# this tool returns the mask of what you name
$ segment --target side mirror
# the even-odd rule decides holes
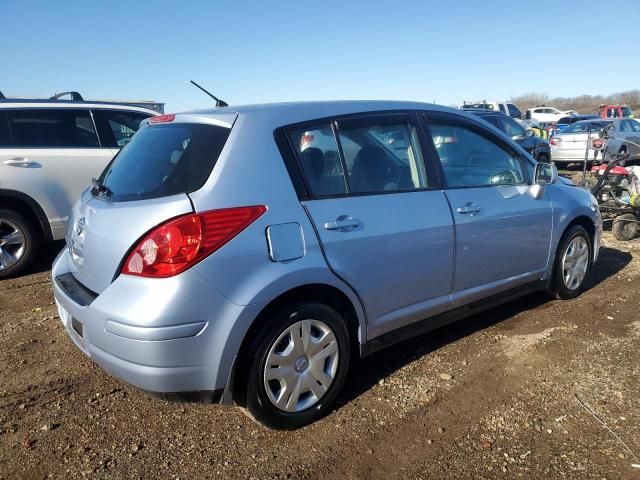
[[[538,163],[535,168],[534,179],[534,183],[539,185],[552,184],[556,182],[558,178],[558,171],[555,165],[550,163]]]

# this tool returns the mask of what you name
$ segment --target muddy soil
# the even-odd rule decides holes
[[[450,478],[639,479],[640,470],[631,466],[640,462],[579,403],[579,399],[597,414],[638,456],[640,449],[640,239],[622,244],[606,233],[600,259],[590,277],[587,291],[575,301],[553,301],[543,294],[534,295],[414,339],[363,360],[356,365],[334,411],[316,424],[294,432],[275,432],[255,424],[238,409],[213,405],[164,402],[113,379],[90,361],[67,338],[54,307],[48,266],[61,245],[55,243],[32,273],[17,279],[0,281],[0,479],[83,478],[131,479],[136,478]]]

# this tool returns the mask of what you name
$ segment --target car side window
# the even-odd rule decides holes
[[[347,193],[344,174],[338,151],[337,141],[334,136],[331,125],[328,121],[325,125],[294,130],[289,132],[289,138],[309,188],[314,197],[322,197],[345,194]]]
[[[347,172],[350,193],[375,193],[408,191],[428,187],[427,177],[416,127],[408,117],[390,121],[382,116],[358,119],[354,121],[340,122],[338,130]],[[345,148],[345,145],[356,145],[358,148]]]
[[[7,147],[12,145],[11,138],[7,116],[5,112],[0,111],[0,148]]]
[[[633,131],[633,128],[631,124],[631,121],[627,120],[622,120],[620,123],[620,131],[623,132],[628,133]]]
[[[522,114],[517,107],[513,104],[507,104],[507,107],[509,111],[510,116],[514,117],[519,118],[523,115]]]
[[[631,122],[632,128],[634,132],[640,132],[640,121],[636,120],[632,120]]]
[[[88,110],[62,108],[58,109],[37,109],[11,110],[7,111],[8,120],[14,146],[18,148],[22,147],[47,148],[90,148],[99,146],[98,140],[91,117]]]
[[[141,122],[150,116],[150,115],[141,112],[113,110],[93,110],[94,117],[99,127],[102,145],[117,148],[122,148],[127,144],[139,128]]]
[[[517,185],[526,183],[524,172],[518,156],[506,150],[495,142],[471,129],[460,125],[441,124],[437,123],[430,123],[428,127],[435,147],[438,153],[448,187],[452,188],[469,187],[483,187],[501,185]]]

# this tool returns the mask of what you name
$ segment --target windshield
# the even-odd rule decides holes
[[[208,178],[228,137],[230,129],[225,127],[203,124],[174,123],[162,125],[151,125],[138,131],[109,165],[99,179],[112,201],[126,201],[148,199],[192,192],[200,188]]]
[[[591,125],[591,131],[596,132],[601,129],[612,123],[613,122],[601,121],[581,121],[577,122],[563,130],[562,134],[563,133],[586,133],[589,129],[589,125]]]

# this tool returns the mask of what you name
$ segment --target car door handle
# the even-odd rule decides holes
[[[4,164],[10,166],[14,166],[18,167],[27,168],[39,167],[41,165],[36,162],[23,157],[16,157],[11,159],[4,161]]]
[[[324,224],[324,228],[328,230],[350,230],[359,226],[360,225],[360,221],[356,219],[348,217],[340,217],[334,221],[329,221]]]
[[[457,208],[457,212],[461,214],[468,214],[472,216],[480,212],[480,208],[479,206],[472,203],[467,203],[465,206]]]

